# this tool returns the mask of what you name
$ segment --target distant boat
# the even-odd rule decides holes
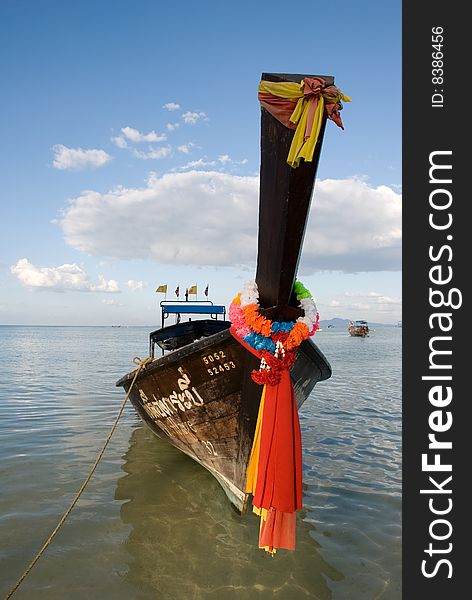
[[[334,328],[334,325],[330,324],[326,327],[329,329],[330,328]]]
[[[142,420],[159,437],[166,440],[209,470],[219,482],[233,505],[240,513],[245,511],[248,498],[246,491],[247,470],[254,436],[262,388],[251,379],[251,372],[259,368],[261,360],[244,348],[230,333],[230,322],[225,319],[225,307],[210,303],[162,302],[162,328],[150,333],[150,356],[152,360],[139,374],[130,394],[130,399]],[[261,118],[261,153],[258,249],[256,279],[263,314],[276,321],[294,321],[304,314],[292,293],[298,265],[327,118],[323,115],[313,159],[293,168],[286,163],[295,130],[284,126],[263,107]],[[317,382],[331,377],[331,368],[326,358],[309,338],[301,344],[291,373],[297,407],[302,406]],[[307,75],[263,74],[263,79],[272,82],[301,82]],[[121,378],[116,384],[129,390],[136,370]],[[176,315],[176,323],[166,327],[165,320],[171,314]],[[334,77],[322,77],[323,85],[333,85]],[[155,345],[162,349],[164,356],[154,357]],[[184,314],[197,316],[197,320],[182,320]]]
[[[356,337],[365,337],[369,335],[369,330],[368,323],[364,320],[358,320],[354,322],[353,321],[349,321],[348,331],[351,336]]]

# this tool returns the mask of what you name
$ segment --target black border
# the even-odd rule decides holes
[[[468,597],[466,577],[469,555],[467,545],[469,533],[472,529],[467,509],[471,503],[466,489],[471,468],[468,464],[472,456],[472,432],[466,412],[471,394],[466,383],[467,340],[470,329],[466,307],[467,299],[465,291],[468,263],[472,258],[467,242],[472,236],[470,202],[470,194],[465,186],[465,174],[472,168],[465,165],[470,150],[460,148],[461,143],[465,145],[468,135],[468,98],[463,86],[471,79],[467,68],[470,55],[469,40],[472,34],[468,32],[463,5],[450,2],[413,2],[403,1],[403,285],[404,289],[403,330],[403,454],[404,458],[403,509],[403,598],[451,599]],[[452,497],[453,507],[448,517],[453,528],[451,537],[441,544],[453,543],[451,553],[434,556],[450,559],[452,566],[452,577],[448,579],[449,569],[444,563],[433,578],[425,578],[421,571],[422,560],[429,559],[429,569],[435,562],[424,551],[430,543],[429,526],[434,517],[428,507],[429,496],[420,494],[420,489],[431,488],[427,474],[422,472],[420,456],[428,450],[428,417],[433,409],[428,399],[428,391],[433,382],[422,380],[422,375],[429,374],[429,339],[439,331],[430,328],[429,317],[433,311],[429,302],[429,270],[434,264],[428,254],[430,245],[437,249],[449,242],[453,252],[451,261],[441,260],[442,264],[453,268],[453,278],[449,286],[462,290],[463,304],[457,310],[449,309],[453,320],[451,348],[452,380],[453,400],[447,409],[452,412],[453,422],[451,429],[437,438],[452,441],[452,449],[442,452],[442,462],[452,462],[452,494],[440,498]],[[435,231],[428,221],[430,211],[429,196],[433,188],[429,180],[430,152],[450,150],[452,169],[452,184],[445,185],[454,197],[450,209],[454,221],[448,233],[454,238],[446,241],[446,231]],[[444,27],[443,63],[444,81],[441,86],[432,84],[432,27]],[[444,101],[442,108],[431,106],[433,88],[443,89]],[[438,473],[438,479],[444,478],[445,473]]]

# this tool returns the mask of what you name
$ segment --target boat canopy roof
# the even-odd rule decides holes
[[[363,320],[356,320],[355,323],[356,326],[367,325],[367,321]]]
[[[212,301],[200,301],[196,300],[192,302],[184,301],[172,301],[164,300],[160,302],[161,312],[161,326],[164,327],[165,320],[171,315],[177,315],[177,323],[179,323],[183,314],[194,315],[205,315],[212,319],[217,320],[220,314],[225,321],[226,315],[226,307],[223,305],[214,305]]]
[[[196,304],[185,302],[169,304],[162,305],[163,311],[168,314],[207,314],[226,314],[226,309],[224,305],[202,304]]]

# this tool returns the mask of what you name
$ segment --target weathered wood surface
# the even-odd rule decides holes
[[[230,335],[229,331],[224,331],[163,356],[151,363],[139,377],[130,395],[130,399],[141,418],[156,434],[196,460],[213,473],[221,484],[234,506],[240,511],[244,511],[246,471],[252,445],[262,387],[254,383],[250,376],[251,371],[259,367],[259,360],[245,349]],[[298,407],[303,403],[317,382],[330,376],[330,368],[324,357],[311,342],[304,342],[292,371],[292,376]],[[130,373],[116,384],[128,390],[134,373]]]
[[[265,312],[268,317],[283,320],[296,319],[301,313],[289,307],[291,295],[298,267],[308,217],[315,178],[319,160],[326,122],[324,117],[312,162],[301,161],[299,167],[294,169],[287,164],[287,159],[294,132],[283,125],[265,109],[261,107],[261,154],[258,249],[256,280],[258,287],[261,307],[272,310]],[[274,74],[262,73],[262,79],[275,82],[286,81],[300,82],[304,77],[321,77],[329,84],[334,83],[334,78],[330,76]]]

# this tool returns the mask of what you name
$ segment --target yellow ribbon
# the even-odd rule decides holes
[[[288,164],[294,168],[298,167],[299,163],[302,158],[307,162],[312,162],[314,151],[320,132],[324,110],[325,99],[331,102],[336,102],[342,100],[349,103],[352,99],[340,92],[336,97],[323,93],[319,95],[310,135],[306,140],[305,134],[309,109],[310,101],[304,94],[304,79],[300,84],[293,82],[275,82],[261,81],[259,88],[259,93],[271,94],[283,98],[290,100],[297,100],[296,106],[290,117],[290,122],[297,125],[287,159]]]

